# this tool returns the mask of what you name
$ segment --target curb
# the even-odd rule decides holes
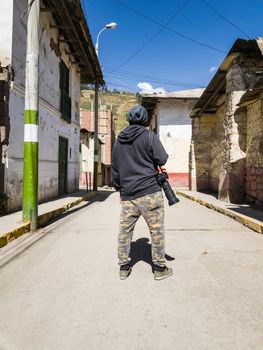
[[[53,210],[38,216],[38,224],[39,228],[46,226],[49,222],[56,218],[57,218],[66,212],[73,207],[76,206],[82,202],[94,198],[97,194],[97,192],[91,192],[84,196],[66,204]],[[14,240],[24,234],[30,232],[30,223],[24,223],[12,230],[5,233],[1,236],[0,237],[0,248],[4,247],[6,245],[10,242]]]
[[[210,203],[204,200],[185,193],[180,191],[176,191],[176,194],[196,202],[200,204],[201,205],[213,210],[225,215],[235,220],[245,226],[261,234],[263,233],[263,224],[261,221],[257,220],[245,215],[237,213],[229,209],[226,209]]]

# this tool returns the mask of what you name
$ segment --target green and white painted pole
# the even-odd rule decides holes
[[[39,22],[40,0],[28,0],[28,11],[27,38],[26,73],[25,94],[24,130],[24,166],[23,189],[23,221],[27,222],[31,221],[31,230],[36,231],[38,224],[37,220],[38,216],[38,77],[39,71],[38,67],[39,59]]]

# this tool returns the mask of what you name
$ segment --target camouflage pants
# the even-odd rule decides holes
[[[140,216],[142,215],[148,225],[151,234],[152,252],[152,259],[153,263],[161,266],[165,266],[165,250],[164,227],[164,206],[162,192],[160,191],[132,200],[121,202],[120,229],[118,239],[118,252],[119,264],[122,265],[127,264],[130,260],[130,252],[131,242],[135,225]]]

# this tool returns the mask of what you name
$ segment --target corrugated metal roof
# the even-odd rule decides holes
[[[81,5],[80,0],[42,0],[47,9],[51,11],[56,21],[58,30],[70,47],[71,53],[75,60],[81,68],[81,79],[82,83],[93,83],[97,82],[100,84],[104,83],[101,69],[95,50],[90,33]]]

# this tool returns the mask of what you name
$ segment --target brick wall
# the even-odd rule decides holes
[[[110,110],[106,110],[105,106],[101,106],[101,109],[99,113],[98,129],[99,129],[100,149],[101,150],[99,158],[99,162],[101,170],[101,174],[98,182],[100,186],[105,185],[111,185],[110,171],[109,170],[111,162],[112,147],[113,145],[115,134],[115,128],[111,112]],[[80,127],[89,131],[89,133],[94,133],[94,112],[86,111],[81,109],[80,116]],[[89,162],[92,162],[92,159],[89,159]],[[93,158],[93,155],[90,157]]]
[[[80,110],[80,127],[89,131],[90,132],[94,132],[95,129],[94,124],[94,113],[89,111],[84,110]]]

